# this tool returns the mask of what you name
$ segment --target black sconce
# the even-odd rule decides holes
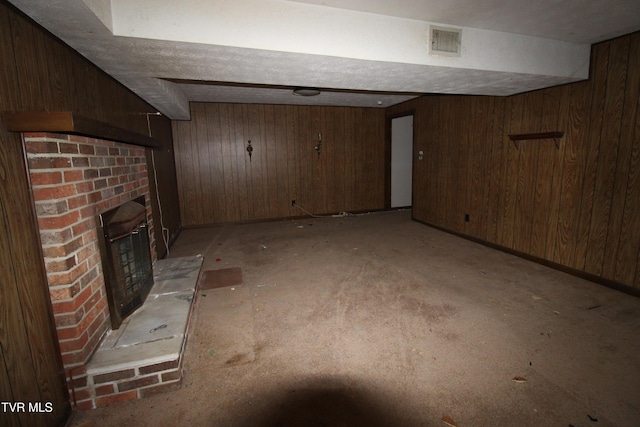
[[[248,153],[250,158],[250,162],[251,162],[253,147],[251,145],[251,140],[248,141],[248,145],[246,149],[246,150]]]

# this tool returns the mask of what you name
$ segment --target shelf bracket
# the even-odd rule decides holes
[[[533,133],[525,134],[508,134],[509,138],[514,144],[517,150],[521,147],[519,145],[520,141],[529,140],[552,139],[554,140],[557,149],[560,149],[560,140],[564,135],[564,131],[554,131],[550,132]]]

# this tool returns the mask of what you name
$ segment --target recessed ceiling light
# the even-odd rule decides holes
[[[320,94],[320,90],[316,89],[318,88],[305,87],[294,88],[293,92],[295,95],[306,96],[315,96]]]

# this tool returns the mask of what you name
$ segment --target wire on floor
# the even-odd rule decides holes
[[[301,206],[297,203],[293,203],[292,207],[293,206],[299,209],[308,215],[314,218],[341,218],[353,216],[359,216],[370,215],[376,213],[396,212],[399,211],[409,210],[412,208],[405,208],[390,210],[378,211],[370,212],[366,212],[355,214],[348,212],[344,211],[337,214],[329,215],[317,215],[310,212]]]
[[[314,218],[341,218],[349,216],[353,216],[353,214],[346,212],[340,212],[339,214],[329,215],[316,215],[310,212],[298,204],[296,202],[293,206],[301,210],[310,216]]]

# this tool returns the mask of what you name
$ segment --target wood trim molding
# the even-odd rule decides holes
[[[128,143],[135,145],[153,148],[162,148],[161,142],[155,138],[115,126],[68,111],[62,112],[3,112],[2,117],[7,130],[14,132],[45,132],[73,134]]]

